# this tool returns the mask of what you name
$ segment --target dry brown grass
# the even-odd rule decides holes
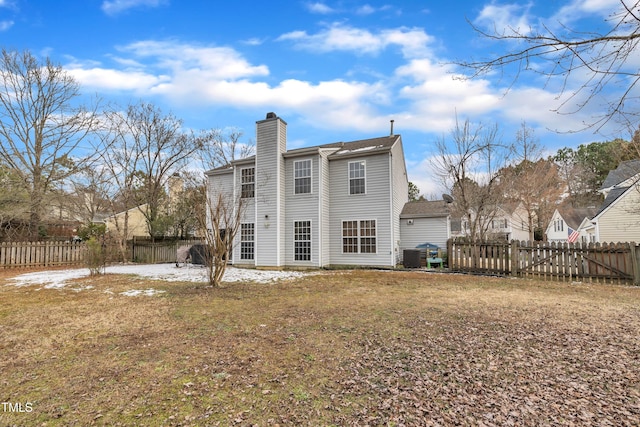
[[[325,273],[275,285],[235,284],[218,290],[187,283],[151,282],[128,276],[108,276],[78,280],[80,286],[90,284],[95,288],[80,292],[4,286],[0,277],[0,402],[31,402],[32,413],[11,413],[0,409],[0,425],[40,426],[129,425],[173,426],[246,425],[640,425],[640,289],[631,287],[541,282],[455,275],[402,272],[347,271]],[[153,287],[167,292],[156,297],[124,297],[118,292]]]

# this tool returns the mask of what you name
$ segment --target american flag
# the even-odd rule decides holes
[[[573,243],[577,241],[579,237],[580,234],[578,230],[573,230],[572,228],[568,227],[568,241],[569,243]]]

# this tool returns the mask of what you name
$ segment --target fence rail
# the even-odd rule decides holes
[[[85,258],[86,246],[84,243],[58,242],[52,242],[44,241],[42,242],[4,242],[0,243],[0,268],[21,268],[32,267],[72,265],[82,264]]]
[[[448,243],[448,264],[450,269],[454,271],[539,278],[557,280],[585,280],[612,283],[632,283],[640,286],[640,251],[634,242],[622,243],[560,243],[512,241],[508,242],[480,242],[473,243],[450,239]]]

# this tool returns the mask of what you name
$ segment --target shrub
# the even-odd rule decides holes
[[[87,250],[85,262],[90,271],[91,276],[103,274],[106,264],[106,252],[104,242],[93,237],[86,240]]]

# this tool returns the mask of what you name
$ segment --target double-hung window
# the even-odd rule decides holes
[[[241,169],[241,198],[254,198],[255,194],[255,168],[251,167],[252,168],[247,168]]]
[[[348,163],[349,179],[349,194],[352,195],[361,194],[365,194],[366,190],[365,161],[356,161]]]
[[[294,194],[311,194],[311,185],[312,163],[310,159],[305,160],[294,161]]]
[[[240,235],[240,249],[241,251],[240,256],[241,260],[254,260],[254,241],[255,243],[254,233],[255,227],[253,223],[245,223],[241,224]]]
[[[311,261],[311,221],[294,221],[294,261]]]
[[[376,224],[376,220],[350,220],[348,221],[343,221],[342,224],[343,253],[377,253]]]

